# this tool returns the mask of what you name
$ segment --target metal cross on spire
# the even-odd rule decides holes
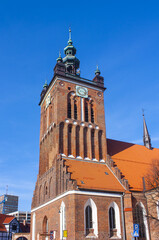
[[[69,27],[69,40],[71,40],[71,27]]]

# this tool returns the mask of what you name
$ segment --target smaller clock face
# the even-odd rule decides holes
[[[88,98],[88,89],[84,87],[78,86],[76,86],[76,95],[81,97]]]
[[[50,95],[50,93],[49,93],[46,99],[46,109],[48,107],[51,102]]]

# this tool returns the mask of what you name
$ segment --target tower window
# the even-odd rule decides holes
[[[96,158],[95,157],[95,153],[94,148],[95,148],[94,143],[94,129],[92,129],[91,134],[91,145],[92,155],[92,159]]]
[[[93,104],[91,104],[91,122],[94,123],[94,113]]]
[[[67,116],[69,118],[71,118],[71,100],[69,95],[68,99],[68,103]]]
[[[85,122],[88,122],[88,104],[86,100],[85,101]]]
[[[74,104],[74,119],[78,120],[77,119],[77,101],[75,99]]]
[[[72,149],[71,142],[71,137],[72,129],[72,125],[68,125],[68,155],[71,155],[72,154],[72,150],[71,147]]]

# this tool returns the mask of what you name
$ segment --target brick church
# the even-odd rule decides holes
[[[41,109],[39,171],[32,200],[31,235],[31,240],[52,239],[65,239],[74,240],[95,239],[102,240],[115,239],[130,240],[134,231],[133,224],[139,224],[137,231],[140,240],[154,240],[159,239],[159,227],[157,220],[152,220],[146,216],[148,211],[152,211],[150,207],[149,196],[154,194],[154,189],[147,189],[144,178],[152,165],[152,160],[159,160],[159,149],[151,148],[151,142],[144,117],[143,115],[144,131],[144,145],[139,145],[110,139],[106,139],[105,113],[104,106],[104,92],[106,89],[104,85],[104,79],[97,68],[93,81],[80,77],[79,67],[80,62],[76,56],[76,49],[73,45],[70,30],[68,44],[64,49],[65,56],[63,59],[60,54],[54,69],[54,75],[49,85],[45,84],[41,93],[40,105]],[[159,218],[159,205],[152,210],[156,219]]]

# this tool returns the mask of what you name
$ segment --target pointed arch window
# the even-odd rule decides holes
[[[47,237],[48,231],[48,218],[45,216],[43,220],[43,233],[45,237],[45,240],[48,240],[48,235]]]
[[[72,126],[70,123],[68,126],[68,156],[71,155],[72,155],[72,148],[71,143],[72,139],[71,138],[72,130]]]
[[[85,98],[85,122],[88,122],[88,102]]]
[[[92,199],[88,199],[84,207],[84,215],[85,219],[84,217],[85,225],[85,235],[88,235],[90,232],[92,236],[97,237],[98,233],[98,225],[97,218],[98,220],[97,215],[97,208],[95,203]]]
[[[94,107],[92,103],[91,106],[91,122],[94,123]]]
[[[86,231],[87,235],[89,232],[87,230],[91,228],[92,228],[92,209],[89,205],[87,206],[85,211],[87,212],[85,213],[86,219],[86,229],[87,233]]]
[[[118,205],[114,202],[112,202],[109,207],[109,229],[110,237],[119,237],[120,239],[121,235],[120,219],[120,213]]]
[[[70,118],[71,118],[71,98],[69,93],[67,101],[67,117]]]
[[[139,202],[135,207],[133,213],[133,217],[134,223],[139,224],[139,236],[144,240],[148,239],[146,237],[145,219],[144,218],[143,208]]]
[[[111,236],[113,236],[112,232],[114,228],[115,229],[116,228],[115,219],[115,211],[113,207],[110,207],[109,212],[109,222],[110,228]]]
[[[77,102],[78,101],[74,100],[74,119],[78,120],[77,119]]]

